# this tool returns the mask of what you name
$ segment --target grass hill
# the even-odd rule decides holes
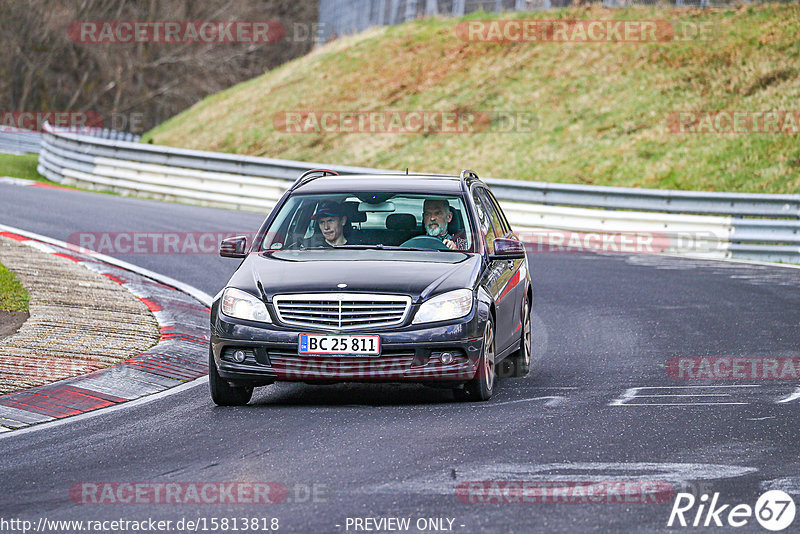
[[[468,166],[483,176],[571,183],[699,190],[790,193],[800,191],[800,135],[781,119],[787,133],[675,133],[669,118],[682,111],[800,111],[800,6],[791,4],[762,4],[731,10],[705,10],[638,8],[610,10],[594,7],[532,13],[474,14],[462,20],[426,19],[394,27],[372,29],[356,36],[341,38],[272,71],[207,98],[155,128],[144,137],[158,144],[290,159],[418,171],[455,172]],[[532,113],[537,118],[528,132],[500,133],[491,124],[487,131],[465,134],[288,133],[280,129],[283,113],[297,110],[332,111],[503,111]],[[457,34],[458,22],[498,18],[667,20],[682,28],[710,28],[707,38],[653,42],[565,42],[480,43],[464,41]]]

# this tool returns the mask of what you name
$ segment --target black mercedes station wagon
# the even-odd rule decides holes
[[[531,320],[532,288],[523,243],[515,236],[495,197],[473,171],[465,170],[458,176],[392,174],[343,176],[323,169],[304,173],[278,202],[250,244],[245,236],[225,239],[220,248],[221,256],[244,259],[226,286],[216,297],[212,306],[209,380],[212,399],[218,405],[240,405],[248,403],[255,387],[285,381],[327,384],[338,382],[411,382],[452,389],[457,399],[483,401],[491,397],[499,368],[510,376],[523,377],[529,373],[531,358]]]

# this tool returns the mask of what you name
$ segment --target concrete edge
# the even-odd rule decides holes
[[[112,408],[119,409],[164,397],[207,382],[208,315],[212,297],[194,287],[117,259],[84,250],[64,242],[1,224],[0,231],[4,236],[46,252],[68,258],[116,282],[144,302],[156,318],[161,334],[159,342],[151,348],[116,365],[87,374],[0,396],[0,438],[49,427],[71,420],[97,415]]]

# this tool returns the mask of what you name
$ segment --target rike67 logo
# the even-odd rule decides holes
[[[791,525],[795,517],[796,509],[795,504],[790,495],[780,490],[770,490],[760,496],[753,507],[748,504],[723,504],[719,502],[720,494],[716,491],[710,499],[708,494],[703,494],[698,500],[692,493],[678,493],[666,526],[697,527],[722,526],[739,527],[748,525],[753,516],[762,527],[771,531],[783,531]]]

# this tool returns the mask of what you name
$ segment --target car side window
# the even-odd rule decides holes
[[[498,201],[490,191],[484,191],[490,204],[498,219],[500,223],[500,228],[502,228],[502,233],[504,237],[512,233],[511,227],[504,213],[500,207]],[[500,232],[498,228],[498,234]]]
[[[494,252],[494,240],[496,236],[491,221],[491,217],[479,192],[479,188],[473,191],[473,197],[478,217],[479,228],[487,250],[490,254]]]
[[[483,189],[479,189],[479,194],[484,203],[487,212],[490,218],[497,237],[501,238],[506,236],[508,232],[504,226],[502,217],[499,214],[498,209],[494,204],[490,196],[487,191]]]

